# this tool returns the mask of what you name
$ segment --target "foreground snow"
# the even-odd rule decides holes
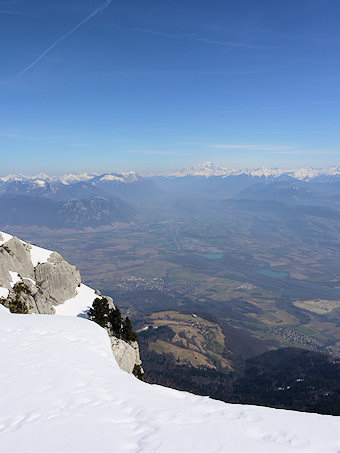
[[[106,332],[95,324],[82,318],[44,315],[12,315],[0,306],[0,347],[1,365],[0,410],[0,451],[7,452],[19,451],[28,452],[188,452],[335,452],[339,449],[338,440],[339,418],[252,406],[232,405],[154,385],[144,384],[131,375],[120,370],[113,357]]]

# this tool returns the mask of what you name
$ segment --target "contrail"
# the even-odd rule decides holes
[[[16,77],[20,77],[34,66],[51,50],[80,27],[85,23],[88,21],[98,13],[102,11],[109,6],[112,0],[105,0],[105,1],[101,6],[96,9],[89,15],[67,32],[59,38],[46,49],[45,49],[43,53],[30,64],[20,72],[18,73]]]

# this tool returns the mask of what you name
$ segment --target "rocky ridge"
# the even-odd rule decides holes
[[[43,314],[50,314],[86,317],[87,310],[92,304],[95,298],[102,297],[99,291],[95,291],[82,284],[80,274],[76,267],[66,262],[59,253],[36,247],[6,233],[0,232],[0,298],[2,304],[13,312]],[[125,371],[132,373],[135,366],[141,366],[138,343],[134,341],[128,342],[114,336],[107,329],[111,342],[112,350],[118,364]],[[109,297],[105,297],[111,308],[115,308],[113,300]]]

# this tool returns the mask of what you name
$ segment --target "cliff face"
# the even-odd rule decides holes
[[[86,311],[92,304],[96,297],[102,298],[99,292],[94,291],[82,284],[80,274],[76,267],[64,260],[60,254],[40,248],[22,241],[5,233],[0,233],[0,298],[3,305],[15,312],[43,314],[57,314],[86,317]],[[109,333],[113,353],[120,367],[131,374],[136,365],[141,366],[138,342],[126,342],[113,336]],[[114,308],[113,299],[106,297],[112,308]],[[72,310],[67,309],[72,305]]]
[[[79,271],[73,266],[66,262],[58,253],[46,251],[45,256],[43,256],[43,248],[39,257],[39,248],[30,245],[21,241],[17,237],[12,237],[7,241],[2,233],[0,239],[2,243],[0,247],[0,285],[3,289],[2,292],[9,301],[14,300],[18,293],[16,285],[20,282],[26,286],[20,291],[20,298],[27,306],[29,313],[51,314],[55,313],[54,305],[60,304],[71,298],[76,296],[76,289],[81,282]]]
[[[111,343],[111,347],[116,360],[120,368],[130,373],[132,373],[136,365],[141,367],[142,363],[140,358],[139,347],[136,341],[128,343],[124,341],[113,336],[109,335]]]

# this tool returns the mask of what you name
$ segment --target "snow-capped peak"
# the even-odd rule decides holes
[[[56,178],[61,182],[66,185],[74,183],[79,182],[87,181],[99,175],[99,174],[94,172],[88,173],[84,172],[86,173],[79,173],[75,174],[73,173],[67,174],[59,178]]]
[[[188,168],[169,174],[171,176],[179,176],[177,177],[186,176],[203,176],[207,177],[214,176],[223,176],[232,174],[238,171],[237,170],[228,168],[223,166],[219,166],[214,164],[210,161],[206,161],[206,162],[190,168]]]
[[[41,187],[45,187],[46,185],[46,181],[40,179],[36,179],[35,181],[34,179],[34,184],[37,186]]]
[[[121,176],[119,176],[111,174],[106,174],[100,177],[100,181],[116,181],[123,182],[124,180],[125,179]]]
[[[2,182],[17,181],[23,181],[29,179],[29,177],[22,174],[10,174],[1,178],[0,179]]]
[[[65,185],[69,185],[80,182],[103,181],[107,181],[129,183],[138,181],[141,177],[133,171],[127,172],[113,173],[104,173],[104,174],[96,172],[72,173],[64,175],[59,177],[55,176],[51,176],[41,173],[35,176],[31,176],[22,174],[11,174],[0,178],[0,181],[4,183],[16,182],[31,183],[37,186],[44,187],[47,182],[54,183],[61,183]]]
[[[10,174],[6,176],[0,178],[1,181],[6,183],[7,182],[20,182],[29,181],[33,182],[37,181],[37,180],[46,182],[51,181],[56,178],[52,177],[51,177],[44,173],[39,173],[38,175],[30,176],[31,175],[17,174]]]
[[[54,179],[55,178],[51,177],[48,175],[44,173],[39,173],[39,174],[31,178],[34,179],[38,179],[44,181],[50,181]]]
[[[119,173],[108,173],[101,175],[99,180],[102,181],[106,181],[127,182],[134,182],[141,178],[140,176],[135,173],[136,172],[130,171],[132,172],[122,172],[118,174]]]
[[[308,167],[292,169],[274,168],[268,168],[264,167],[251,169],[240,169],[230,168],[220,165],[216,165],[209,161],[208,161],[193,167],[184,169],[171,173],[167,173],[168,176],[175,176],[179,177],[188,176],[203,176],[207,177],[214,176],[218,176],[227,177],[233,175],[235,176],[243,174],[258,177],[275,178],[284,175],[292,177],[301,180],[307,180],[321,176],[333,176],[340,175],[340,167],[336,167],[336,166],[318,169]]]

